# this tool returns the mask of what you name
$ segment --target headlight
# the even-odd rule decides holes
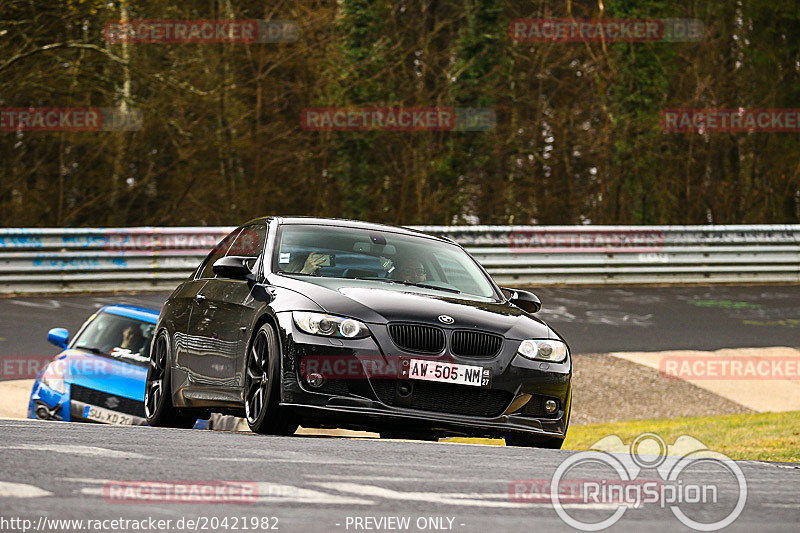
[[[565,360],[568,352],[566,344],[557,340],[542,340],[530,339],[522,341],[517,351],[522,356],[530,359],[547,361],[559,363]]]
[[[351,339],[362,338],[369,336],[369,331],[366,325],[358,320],[320,313],[306,312],[293,312],[293,317],[296,324],[301,330],[307,333],[332,337],[351,338]]]
[[[66,394],[66,388],[63,377],[64,377],[64,360],[58,360],[50,363],[46,368],[41,380],[42,383],[51,389],[62,394]]]

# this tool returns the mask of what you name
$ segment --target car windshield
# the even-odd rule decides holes
[[[407,286],[411,291],[416,288],[488,298],[494,297],[496,293],[484,273],[469,255],[456,245],[424,237],[391,232],[331,226],[285,225],[281,228],[273,262],[273,270],[292,275],[366,280],[378,284],[397,284]]]
[[[150,345],[156,325],[135,319],[104,312],[100,312],[77,337],[72,347],[89,351],[98,355],[103,355],[135,364],[144,365],[148,364]]]

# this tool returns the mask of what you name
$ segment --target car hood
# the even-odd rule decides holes
[[[140,401],[144,400],[144,394],[147,368],[86,352],[79,349],[72,349],[64,351],[59,359],[63,359],[65,372],[64,377],[65,382]]]
[[[307,278],[297,279],[281,276],[282,284],[307,296],[328,313],[354,317],[369,323],[404,322],[429,323],[457,329],[476,329],[495,332],[511,339],[540,338],[554,338],[555,334],[544,322],[510,304],[476,299],[468,299],[440,291],[374,282],[333,278]],[[442,324],[438,318],[441,314],[453,318],[453,325]]]

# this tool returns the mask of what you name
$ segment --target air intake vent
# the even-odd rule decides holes
[[[495,356],[500,350],[502,346],[503,340],[501,336],[488,333],[471,331],[464,331],[460,330],[454,332],[451,339],[451,349],[453,353],[460,356],[471,357],[490,358]]]
[[[439,328],[430,326],[410,324],[390,324],[388,327],[389,334],[396,345],[402,349],[414,352],[434,354],[440,353],[444,349],[445,341],[445,337],[443,331]]]
[[[414,381],[410,406],[402,405],[412,409],[436,412],[493,418],[501,415],[509,405],[514,395],[507,391],[492,389],[484,389],[476,387],[456,384]],[[392,380],[376,380],[370,381],[379,400],[388,405],[396,405],[395,394],[397,383]]]

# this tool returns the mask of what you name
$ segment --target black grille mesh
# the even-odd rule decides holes
[[[346,380],[342,379],[333,379],[324,381],[321,387],[315,388],[308,386],[308,389],[314,392],[319,392],[332,395],[339,395],[344,396],[348,395],[350,391]]]
[[[439,328],[430,326],[411,324],[392,324],[388,326],[389,334],[396,345],[402,349],[414,352],[436,354],[443,350],[445,343],[445,337],[443,331]]]
[[[422,381],[414,381],[410,406],[400,405],[400,407],[408,407],[419,410],[493,418],[503,413],[513,398],[513,394],[507,391],[480,388],[455,384],[444,384]],[[389,405],[397,405],[395,398],[396,380],[371,380],[372,384],[379,399]]]
[[[79,401],[88,404],[107,409],[127,414],[144,418],[144,402],[106,393],[101,391],[71,384],[71,400]],[[111,398],[115,399],[109,400]]]
[[[460,356],[473,357],[493,357],[499,352],[502,346],[503,340],[502,336],[481,332],[459,330],[452,333],[451,342],[451,349],[453,353]]]

